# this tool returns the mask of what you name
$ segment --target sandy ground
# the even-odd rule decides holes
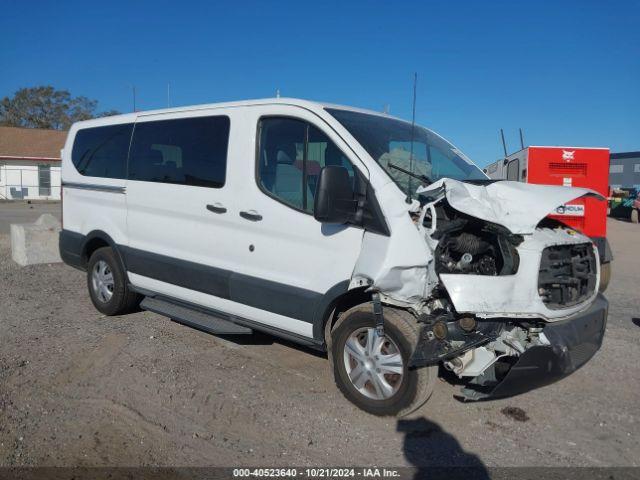
[[[640,466],[639,398],[640,394],[640,250],[640,226],[610,219],[609,232],[616,261],[608,294],[611,304],[608,328],[603,348],[585,367],[560,383],[514,398],[486,403],[460,403],[451,398],[457,388],[440,381],[430,402],[409,419],[376,418],[354,408],[335,388],[324,356],[265,335],[223,339],[190,329],[157,315],[146,312],[120,317],[105,318],[90,305],[83,273],[61,264],[20,268],[10,260],[8,236],[0,234],[0,465],[121,466],[154,465],[205,466],[401,465],[573,466]],[[518,415],[506,415],[505,406],[523,409]]]

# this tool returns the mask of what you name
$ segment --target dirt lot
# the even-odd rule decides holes
[[[639,427],[640,361],[640,227],[610,219],[610,238],[616,259],[613,279],[607,294],[612,304],[604,347],[588,365],[560,383],[512,399],[483,403],[459,403],[451,398],[456,388],[441,382],[430,402],[409,420],[381,419],[363,413],[343,399],[333,384],[325,357],[261,334],[243,338],[224,339],[198,332],[148,312],[109,318],[100,315],[89,302],[83,273],[61,264],[20,268],[10,260],[8,235],[0,233],[0,465],[182,465],[248,465],[265,466],[376,465],[599,466],[640,465],[640,431]],[[0,204],[0,224],[8,218]]]

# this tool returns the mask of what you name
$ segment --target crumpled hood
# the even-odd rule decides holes
[[[475,185],[448,178],[444,178],[426,187],[420,187],[416,192],[436,198],[444,194],[451,207],[461,212],[486,221],[506,227],[514,234],[530,234],[534,232],[537,225],[543,218],[552,213],[555,208],[575,199],[589,195],[604,200],[603,196],[592,190],[580,188],[529,184],[511,181],[500,181],[485,185]]]

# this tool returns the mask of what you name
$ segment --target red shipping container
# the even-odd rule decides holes
[[[556,147],[542,146],[531,146],[510,155],[506,158],[486,167],[485,171],[491,178],[521,181],[526,183],[588,188],[596,191],[606,197],[608,196],[609,156],[609,148]],[[549,215],[578,230],[600,243],[606,236],[607,201],[593,198],[583,198],[558,207],[555,212]]]
[[[528,147],[528,171],[527,182],[535,184],[561,185],[565,186],[589,188],[598,192],[606,198],[608,194],[609,156],[609,149],[604,148],[552,147]],[[577,200],[557,209],[557,214],[551,216],[593,238],[606,237],[607,202],[592,197]]]

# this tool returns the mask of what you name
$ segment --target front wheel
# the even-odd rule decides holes
[[[414,411],[424,404],[431,395],[437,375],[437,367],[408,368],[408,361],[418,341],[419,329],[414,317],[406,311],[389,308],[384,308],[385,336],[379,336],[375,328],[376,323],[371,303],[352,308],[341,316],[332,332],[331,352],[334,370],[334,377],[337,385],[346,398],[363,410],[378,416],[405,415]]]

